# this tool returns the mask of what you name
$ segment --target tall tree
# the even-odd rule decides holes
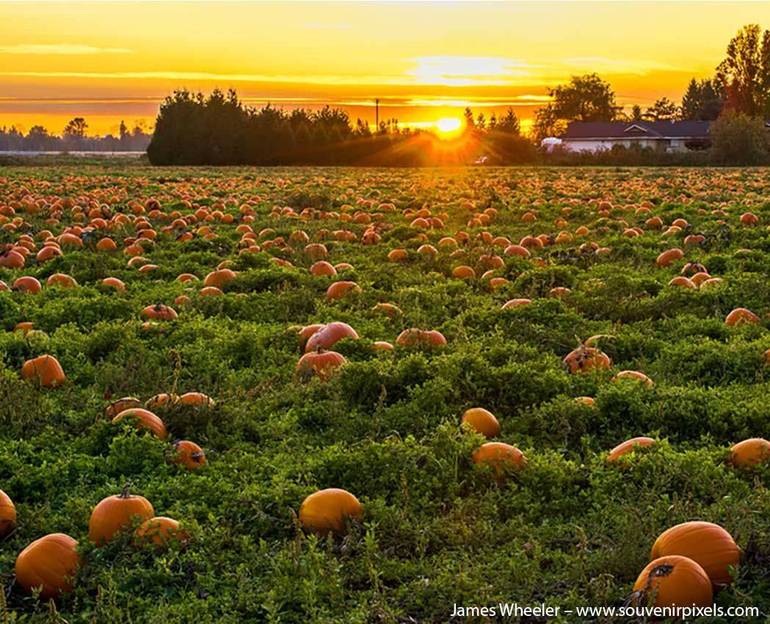
[[[639,121],[643,119],[643,112],[641,106],[635,103],[632,108],[630,116],[630,121]]]
[[[676,104],[667,97],[662,97],[655,101],[652,107],[649,107],[644,114],[644,118],[651,121],[671,121],[677,118],[678,108]]]
[[[716,79],[718,87],[726,95],[726,107],[736,113],[741,113],[754,117],[767,115],[770,111],[770,31],[761,29],[759,25],[753,24],[743,27],[728,45],[725,59],[717,66]]]
[[[496,126],[496,130],[509,134],[520,135],[521,130],[520,126],[520,122],[512,107],[509,107],[505,115],[498,120]]]
[[[693,78],[688,85],[687,89],[682,99],[680,110],[682,119],[689,120],[695,120],[712,121],[718,118],[721,111],[723,102],[713,81],[708,79],[699,81]]]
[[[536,137],[540,139],[561,133],[568,122],[573,121],[591,122],[600,121],[611,121],[617,118],[620,108],[616,105],[615,96],[610,85],[594,73],[581,76],[573,76],[568,84],[556,86],[548,92],[552,100],[548,105],[536,111],[536,117],[534,127]]]
[[[68,122],[64,129],[63,133],[65,137],[70,138],[80,139],[84,138],[88,125],[84,118],[80,117],[76,117]]]
[[[548,91],[553,100],[551,104],[557,119],[584,121],[613,121],[618,113],[618,108],[615,102],[615,95],[609,83],[605,82],[596,74],[588,74],[581,76],[573,76],[567,85],[560,85]]]

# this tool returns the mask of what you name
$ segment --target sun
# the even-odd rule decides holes
[[[442,138],[449,138],[455,136],[460,132],[462,125],[461,119],[448,117],[446,118],[441,118],[435,122],[435,127]]]

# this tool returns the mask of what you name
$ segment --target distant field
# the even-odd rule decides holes
[[[0,316],[0,487],[17,506],[17,529],[0,542],[0,620],[11,622],[448,622],[456,604],[623,605],[661,532],[681,522],[703,519],[725,527],[743,551],[731,585],[714,594],[720,607],[755,606],[770,614],[770,464],[738,468],[729,448],[744,439],[769,437],[770,180],[763,169],[179,169],[69,165],[0,168],[0,241],[21,256],[22,267],[1,255]],[[190,539],[157,549],[123,533],[101,548],[89,542],[89,519],[95,505],[127,484],[152,503],[156,515],[177,519]],[[72,591],[60,597],[54,610],[13,583],[15,558],[30,542],[48,533],[64,533],[78,540],[81,564]],[[304,529],[297,516],[304,498],[322,488],[343,488],[360,499],[364,517],[349,522],[344,535],[319,537]],[[302,327],[334,321],[348,323],[359,335],[326,346],[347,360],[339,369],[298,370]],[[485,438],[459,422],[472,406],[494,413],[501,431],[489,440],[514,445],[527,457],[522,466],[490,468],[472,460]],[[170,396],[147,405],[169,432],[166,438],[135,426],[131,417],[112,424],[118,398],[133,397],[143,404],[162,392]],[[25,360],[54,355],[67,378],[55,388],[20,376]],[[207,465],[192,471],[177,463],[173,440],[192,440],[205,451]],[[637,435],[652,437],[656,443],[607,462],[609,449]],[[34,276],[43,286],[37,294],[10,289],[21,276]],[[420,343],[425,334],[399,334],[410,328],[441,332],[445,346]],[[340,280],[356,283],[348,295],[329,300],[326,289]],[[736,307],[750,310],[735,325],[724,322]],[[641,371],[650,381],[624,377],[620,371]],[[122,280],[124,291],[102,283],[105,277]],[[183,402],[175,398],[193,391],[207,395]]]

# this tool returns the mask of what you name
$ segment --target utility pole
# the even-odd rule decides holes
[[[379,100],[378,97],[375,101],[375,132],[379,132]]]

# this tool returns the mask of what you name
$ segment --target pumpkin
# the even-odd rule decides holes
[[[337,275],[337,271],[331,263],[321,260],[316,262],[311,266],[309,270],[312,275],[317,277],[326,276],[333,276]]]
[[[109,288],[113,288],[118,291],[125,291],[126,287],[125,283],[121,280],[117,278],[113,277],[107,277],[102,280],[101,284],[105,287]]]
[[[333,533],[340,534],[344,533],[349,519],[360,520],[363,516],[363,507],[354,495],[344,489],[330,488],[315,492],[304,499],[300,507],[299,514],[299,521],[305,529],[323,536]]]
[[[358,294],[362,292],[362,290],[354,281],[340,281],[334,283],[329,286],[326,292],[326,297],[328,301],[339,300],[351,294]]]
[[[671,555],[658,558],[648,564],[640,574],[633,587],[632,602],[640,606],[671,607],[711,606],[713,601],[712,584],[707,574],[698,563],[684,556]]]
[[[752,324],[759,323],[760,319],[756,314],[745,308],[736,308],[728,314],[725,320],[725,324],[729,326],[734,326],[742,324]]]
[[[731,455],[730,460],[733,465],[737,467],[744,468],[753,467],[765,462],[770,458],[770,442],[762,438],[751,438],[735,444],[731,449]]]
[[[516,298],[507,301],[502,305],[501,309],[505,310],[512,309],[526,305],[531,304],[531,299],[525,298]]]
[[[494,469],[495,475],[498,480],[502,479],[507,471],[514,470],[519,470],[526,466],[526,458],[522,452],[517,448],[511,445],[500,442],[488,442],[480,446],[473,454],[472,458],[474,463],[481,465],[488,466]]]
[[[17,516],[15,505],[7,494],[2,490],[0,490],[0,540],[8,535],[15,529]]]
[[[16,583],[26,591],[31,593],[36,590],[40,590],[40,597],[44,599],[56,598],[62,593],[70,592],[73,588],[73,582],[80,560],[77,550],[78,542],[70,536],[60,533],[53,533],[40,538],[32,542],[18,555],[15,565]]]
[[[31,276],[23,276],[16,279],[13,283],[12,288],[21,292],[33,294],[39,293],[42,289],[40,282],[35,278]]]
[[[215,287],[221,289],[227,284],[237,277],[236,273],[230,269],[224,268],[209,273],[204,280],[204,287]]]
[[[177,404],[183,405],[201,407],[213,407],[216,403],[204,393],[196,392],[188,392],[178,397]]]
[[[301,346],[305,347],[304,346],[312,335],[321,329],[326,325],[322,324],[312,324],[299,329],[298,335],[300,340]]]
[[[176,403],[179,398],[176,394],[164,393],[160,393],[155,395],[154,395],[147,400],[144,405],[145,409],[150,410],[170,406]]]
[[[657,267],[667,267],[674,262],[684,257],[684,253],[681,249],[677,248],[673,248],[663,252],[657,257],[656,261]]]
[[[109,404],[105,409],[105,416],[111,419],[118,415],[122,411],[133,408],[139,408],[143,406],[141,400],[135,397],[123,397]]]
[[[114,425],[126,419],[134,420],[138,429],[145,429],[151,431],[157,438],[164,439],[167,437],[167,431],[163,422],[159,417],[149,410],[141,408],[130,408],[118,413],[112,420]]]
[[[295,369],[296,373],[301,380],[309,380],[312,376],[316,376],[322,381],[328,381],[339,368],[347,362],[344,356],[336,352],[332,351],[318,350],[314,352],[305,353],[298,362]]]
[[[54,356],[48,355],[41,355],[41,356],[25,361],[22,367],[21,372],[22,377],[29,380],[36,379],[42,387],[52,388],[63,384],[66,378],[65,374],[59,362]]]
[[[143,521],[155,516],[153,507],[147,499],[141,496],[130,494],[128,484],[120,494],[106,497],[94,507],[89,520],[88,538],[98,546],[104,545],[120,532],[130,527],[137,518]]]
[[[137,528],[134,535],[134,543],[138,546],[142,546],[147,544],[151,544],[157,548],[164,548],[174,541],[184,544],[189,540],[189,536],[180,526],[179,522],[171,518],[162,516],[156,516],[146,520],[141,524]]]
[[[476,276],[474,269],[468,266],[464,265],[456,266],[452,271],[452,277],[459,279],[474,279]]]
[[[325,325],[309,337],[305,347],[306,352],[314,351],[319,349],[328,349],[341,340],[346,338],[353,339],[358,339],[359,335],[351,326],[346,323],[340,322],[333,322]]]
[[[413,328],[402,331],[396,339],[396,345],[403,347],[423,346],[432,347],[438,347],[445,346],[447,342],[443,334],[435,330],[421,330],[416,328]]]
[[[177,318],[177,313],[172,307],[159,303],[158,304],[147,306],[142,310],[142,316],[148,319],[159,320],[173,320]]]
[[[373,341],[372,346],[373,350],[380,351],[394,351],[394,346],[390,343],[386,341]]]
[[[189,470],[195,470],[207,464],[205,453],[202,448],[195,443],[187,440],[179,440],[174,443],[175,455],[174,462],[182,465]]]
[[[641,436],[630,439],[618,445],[611,450],[607,458],[607,462],[616,462],[620,457],[633,452],[636,448],[643,447],[648,447],[653,445],[657,442],[653,438]]]
[[[680,555],[690,558],[701,566],[715,586],[729,585],[733,580],[730,568],[734,568],[739,564],[740,550],[730,534],[722,527],[714,523],[699,521],[681,523],[666,530],[656,540],[651,550],[650,558],[654,559],[670,555]]]
[[[610,358],[598,348],[584,345],[580,345],[564,357],[563,361],[571,374],[583,373],[595,370],[608,370],[612,363]]]
[[[695,289],[697,286],[691,279],[684,276],[678,276],[671,279],[668,284],[670,286],[675,286],[687,288],[691,289]]]
[[[372,311],[379,312],[383,313],[390,318],[394,318],[403,314],[402,310],[397,306],[393,304],[389,303],[377,303],[372,309]]]
[[[64,288],[74,288],[78,285],[76,280],[72,277],[68,275],[60,273],[56,273],[48,277],[46,285],[50,287],[57,286]]]
[[[462,423],[467,425],[473,430],[483,435],[487,438],[493,438],[500,434],[500,425],[494,414],[483,408],[478,407],[476,408],[471,408],[465,411],[462,417]]]
[[[641,382],[648,387],[652,387],[654,383],[649,377],[640,371],[626,370],[619,372],[610,379],[614,382],[627,379]]]
[[[406,250],[402,248],[397,248],[390,251],[387,256],[389,262],[402,262],[407,260],[408,254]]]

